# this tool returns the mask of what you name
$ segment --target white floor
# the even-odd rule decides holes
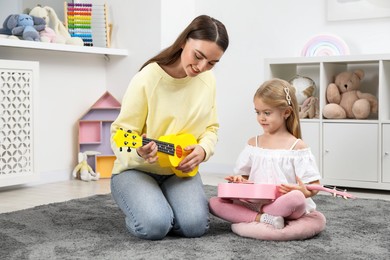
[[[46,204],[90,196],[97,194],[105,194],[110,193],[110,179],[102,179],[98,181],[86,182],[78,180],[73,180],[46,184],[34,186],[21,187],[13,189],[6,189],[0,190],[0,213],[10,212],[24,209]],[[380,191],[356,189],[351,189],[347,191],[359,198],[368,198],[390,200],[390,191]],[[202,177],[204,184],[215,185],[224,181],[222,175],[203,174]]]

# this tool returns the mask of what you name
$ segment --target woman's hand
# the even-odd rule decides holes
[[[176,168],[184,173],[187,173],[193,171],[200,163],[204,161],[206,154],[203,148],[199,145],[191,145],[184,148],[184,153],[185,151],[186,156],[180,163]]]
[[[137,152],[139,156],[149,163],[155,163],[158,159],[157,152],[158,148],[156,143],[152,141],[145,145],[136,149]],[[142,137],[146,137],[145,133],[144,135],[143,133]]]

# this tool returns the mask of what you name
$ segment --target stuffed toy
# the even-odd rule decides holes
[[[8,35],[21,36],[23,40],[36,41],[40,40],[39,32],[45,28],[45,21],[41,18],[32,16],[25,14],[15,14],[13,15],[9,15],[4,22],[3,27],[0,31],[0,33]]]
[[[3,25],[3,26],[4,27],[0,28],[0,34],[4,35],[8,35],[10,36],[12,35],[12,31],[9,27],[8,29],[8,22],[12,15],[10,15],[4,20]]]
[[[297,100],[299,107],[299,118],[319,118],[319,109],[318,98],[314,96],[316,92],[317,88],[315,82],[311,78],[297,75],[288,81],[296,90],[296,94]]]
[[[365,119],[369,117],[371,113],[377,113],[378,109],[378,99],[373,95],[368,93],[364,93],[359,90],[360,84],[364,77],[364,71],[359,69],[354,71],[344,71],[335,76],[335,82],[329,84],[326,90],[326,97],[328,104],[325,105],[323,111],[323,117],[330,119],[342,119],[346,118],[355,119]]]
[[[72,173],[73,177],[84,181],[91,181],[91,180],[95,181],[99,179],[100,175],[99,173],[95,173],[92,168],[88,165],[87,159],[88,155],[94,155],[101,154],[98,152],[90,151],[86,151],[84,152],[80,152],[78,155],[78,164],[74,169]]]
[[[77,37],[71,37],[67,29],[59,19],[54,9],[48,6],[42,7],[38,5],[38,6],[34,7],[30,12],[29,10],[29,14],[33,16],[39,17],[45,20],[48,27],[52,29],[56,35],[58,39],[57,38],[57,43],[60,43],[62,40],[64,44],[83,46],[84,44],[83,40],[81,38]]]
[[[65,38],[60,35],[57,35],[54,31],[54,30],[47,26],[46,27],[44,30],[40,31],[40,40],[41,42],[56,43],[60,43],[65,44],[66,41]]]
[[[315,118],[319,118],[319,101],[317,97],[315,97],[311,96],[313,97],[309,97],[302,103],[304,104],[300,105],[299,112],[299,118],[303,119],[304,118],[308,118],[310,119]]]
[[[296,95],[297,101],[299,105],[302,105],[305,100],[310,97],[314,96],[317,88],[315,83],[311,78],[303,76],[297,75],[295,76],[289,80],[289,82],[296,90]]]
[[[0,38],[12,39],[19,40],[20,40],[18,36],[16,36],[12,35],[12,30],[8,28],[7,24],[11,16],[10,14],[4,21],[3,23],[3,27],[1,28],[0,29]]]

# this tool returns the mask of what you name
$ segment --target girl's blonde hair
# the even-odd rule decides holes
[[[299,115],[299,108],[295,93],[295,88],[290,84],[286,81],[281,79],[276,78],[267,81],[262,84],[257,90],[254,96],[254,99],[259,98],[266,104],[272,107],[283,109],[291,109],[291,114],[286,120],[286,126],[288,131],[297,138],[302,138],[301,131]]]

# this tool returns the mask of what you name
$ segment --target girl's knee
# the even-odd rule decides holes
[[[215,204],[218,204],[219,202],[219,198],[217,197],[211,197],[209,200],[209,208],[211,208],[215,206]]]
[[[223,203],[224,203],[221,198],[217,197],[211,197],[209,200],[209,209],[212,214],[215,215],[218,211]]]
[[[295,201],[296,204],[305,204],[306,199],[305,195],[300,191],[298,190],[294,190],[288,193],[288,194],[290,198],[290,200]]]

